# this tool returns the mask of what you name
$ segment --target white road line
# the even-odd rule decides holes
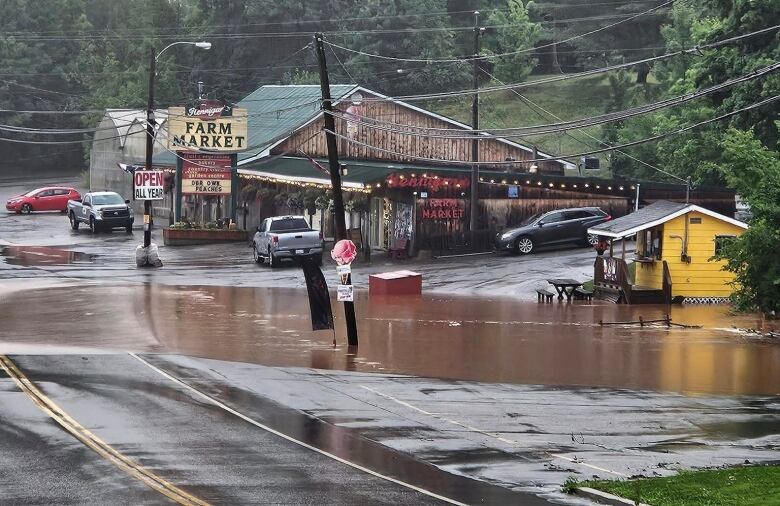
[[[171,381],[188,390],[211,404],[220,408],[255,426],[291,442],[373,476],[380,478],[450,504],[461,506],[468,506],[465,504],[397,479],[377,472],[296,439],[272,428],[245,415],[228,406],[220,401],[180,380],[150,363],[135,353],[128,353],[145,365]]]
[[[434,413],[424,410],[404,401],[361,384],[360,387],[382,397],[421,413],[451,424],[459,426],[471,431],[490,437],[507,444],[515,446],[519,446],[520,442],[508,439],[488,431],[467,425],[456,420],[450,419]],[[622,477],[628,477],[628,475],[617,471],[611,470],[583,462],[575,458],[570,457],[545,451],[549,455],[552,457],[568,461],[568,462]]]

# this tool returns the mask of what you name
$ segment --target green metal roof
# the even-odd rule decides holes
[[[267,149],[275,143],[283,139],[315,117],[320,113],[321,90],[319,85],[263,85],[238,103],[239,107],[246,108],[248,113],[248,145],[251,149],[239,155],[239,161],[249,158]],[[334,100],[339,100],[357,85],[331,85],[331,95]]]

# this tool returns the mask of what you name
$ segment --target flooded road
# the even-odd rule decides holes
[[[757,317],[730,315],[724,306],[684,306],[671,308],[671,321],[703,328],[668,328],[664,326],[602,325],[598,322],[622,322],[663,318],[669,309],[662,306],[620,306],[609,304],[533,304],[515,300],[432,295],[417,297],[370,297],[362,292],[356,304],[361,341],[358,350],[346,350],[340,305],[333,301],[338,347],[333,350],[333,332],[311,332],[305,289],[233,287],[105,286],[91,284],[78,287],[29,290],[0,296],[0,318],[4,323],[5,347],[35,344],[174,353],[206,358],[280,366],[295,366],[363,372],[399,373],[420,376],[488,382],[574,386],[595,386],[702,394],[780,394],[780,343],[736,330],[759,327]]]

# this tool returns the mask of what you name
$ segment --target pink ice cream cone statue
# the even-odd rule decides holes
[[[357,256],[357,250],[355,244],[350,240],[345,239],[337,242],[334,246],[331,252],[331,257],[340,265],[351,264]]]

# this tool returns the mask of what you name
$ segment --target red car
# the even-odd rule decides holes
[[[52,186],[50,187],[43,187],[9,199],[6,204],[6,209],[10,211],[27,214],[34,211],[55,211],[66,212],[68,200],[76,200],[81,198],[79,192],[73,188],[69,187]]]

